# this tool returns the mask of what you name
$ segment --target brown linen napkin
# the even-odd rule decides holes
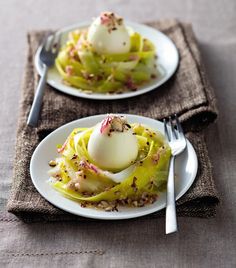
[[[108,113],[126,113],[137,114],[158,119],[168,116],[174,113],[178,113],[189,138],[198,154],[199,168],[197,177],[192,187],[177,203],[178,215],[183,216],[211,217],[215,215],[215,208],[219,201],[212,176],[210,162],[203,134],[193,132],[202,129],[216,118],[217,112],[214,95],[204,71],[196,41],[191,26],[174,20],[164,20],[149,24],[167,34],[174,42],[179,50],[180,62],[177,72],[166,84],[156,90],[138,97],[128,99],[111,101],[99,101],[76,98],[59,92],[47,85],[42,108],[41,117],[38,128],[34,129],[25,125],[34,94],[34,89],[38,82],[38,77],[33,64],[33,58],[40,41],[47,32],[46,31],[30,32],[28,36],[28,55],[20,105],[20,114],[17,133],[16,152],[12,189],[8,204],[8,210],[26,221],[49,220],[81,220],[82,218],[69,214],[51,205],[37,192],[32,183],[29,172],[30,159],[34,150],[43,137],[56,128],[72,120],[95,114]],[[162,211],[154,215],[163,215]]]

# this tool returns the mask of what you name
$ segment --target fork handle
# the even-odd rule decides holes
[[[34,98],[28,118],[27,123],[27,125],[29,125],[33,127],[36,127],[38,123],[38,120],[40,113],[43,97],[44,92],[45,88],[45,83],[46,85],[48,67],[44,64],[43,67],[43,72],[37,87]]]
[[[168,234],[173,233],[177,231],[177,221],[176,214],[175,197],[175,193],[174,174],[174,168],[175,156],[172,156],[170,160],[169,171],[168,179],[167,184],[167,190],[166,209],[166,234]]]

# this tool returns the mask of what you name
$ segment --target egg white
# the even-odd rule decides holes
[[[98,18],[94,20],[94,21],[89,28],[87,38],[89,42],[97,53],[102,54],[113,54],[126,53],[130,51],[130,36],[128,31],[124,24],[118,25],[116,25],[116,30],[108,31],[108,29],[106,25],[101,24],[101,20],[99,16]]]
[[[133,135],[132,128],[124,132],[112,132],[110,137],[107,133],[101,133],[100,130],[101,125],[100,124],[95,127],[93,132],[90,137],[88,144],[88,152],[90,156],[97,165],[101,168],[109,170],[119,170],[123,169],[132,164],[132,162],[137,158],[138,152],[138,143],[137,139],[135,135]]]

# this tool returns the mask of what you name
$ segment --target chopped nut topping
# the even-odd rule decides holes
[[[127,123],[126,118],[123,116],[119,116],[111,114],[108,114],[107,116],[102,122],[100,130],[101,133],[105,133],[109,136],[111,136],[111,133],[114,132],[122,132],[126,131],[132,127],[128,124]]]
[[[48,166],[54,167],[58,164],[57,163],[55,160],[51,160],[51,162],[50,160],[48,164],[50,165]]]

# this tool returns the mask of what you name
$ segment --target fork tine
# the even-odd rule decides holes
[[[54,36],[54,38],[53,43],[51,48],[53,53],[58,53],[59,49],[60,49],[61,33],[62,32],[56,32]]]
[[[55,36],[53,35],[52,35],[48,36],[48,38],[46,40],[44,47],[46,51],[49,51],[50,50]]]
[[[177,139],[177,136],[176,132],[174,128],[174,124],[172,119],[170,115],[169,118],[169,122],[171,129],[171,139],[175,139],[173,138]]]
[[[177,129],[180,134],[183,134],[184,133],[182,127],[178,118],[177,114],[175,114],[175,117]]]
[[[164,124],[164,129],[165,135],[167,138],[169,142],[170,140],[170,138],[167,126],[167,123],[165,117],[163,120]]]

